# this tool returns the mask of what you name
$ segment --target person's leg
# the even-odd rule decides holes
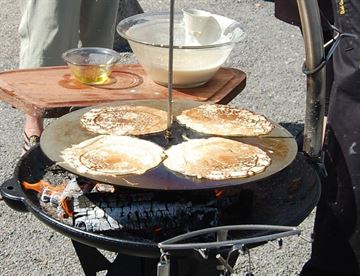
[[[20,68],[31,68],[47,66],[54,66],[64,64],[61,56],[63,52],[70,48],[77,47],[78,39],[79,22],[80,6],[81,0],[20,0],[21,18],[19,29],[20,41]]]
[[[330,97],[328,117],[329,125],[332,131],[327,133],[325,152],[326,156],[325,163],[329,176],[323,186],[322,199],[319,204],[315,224],[315,237],[311,260],[304,269],[303,275],[360,275],[360,161],[360,126],[359,122],[360,114],[360,99],[359,95],[360,87],[360,2],[356,0],[350,0],[341,2],[333,0],[335,26],[345,33],[350,33],[358,37],[343,37],[334,53],[333,59],[334,81]],[[330,272],[326,274],[310,273],[312,268],[321,268]]]
[[[19,27],[20,43],[20,68],[34,68],[38,67],[59,65],[63,64],[61,54],[68,49],[73,47],[77,47],[78,41],[79,18],[80,10],[80,0],[63,0],[59,1],[55,0],[19,0],[21,12],[21,19]],[[24,130],[24,140],[29,144],[28,138],[32,136],[40,136],[43,130],[43,119],[37,116],[26,115]]]
[[[99,47],[112,48],[113,46],[116,20],[119,2],[119,0],[84,0],[81,5],[80,22],[80,38],[83,47]]]
[[[144,12],[141,6],[138,2],[137,0],[120,0],[119,3],[118,13],[117,16],[116,25],[122,20],[130,16],[142,13]],[[120,52],[127,52],[132,51],[129,45],[127,40],[123,38],[116,32],[115,31],[115,35],[113,49]]]
[[[332,275],[337,276],[347,275],[352,276],[359,275],[357,260],[350,242],[350,237],[355,230],[356,214],[356,206],[354,193],[346,163],[344,159],[344,155],[332,130],[330,129],[326,133],[325,148],[325,164],[328,174],[322,186],[322,193],[320,201],[317,207],[314,229],[314,241],[312,247],[311,259],[306,263],[301,272],[300,276]]]

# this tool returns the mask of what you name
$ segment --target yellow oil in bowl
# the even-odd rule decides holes
[[[115,51],[111,49],[95,47],[85,47],[81,48],[77,48],[71,49],[63,53],[62,56],[64,60],[68,65],[71,72],[76,79],[81,82],[85,84],[92,85],[96,85],[107,84],[110,76],[112,72],[113,67],[120,59],[120,55]]]
[[[106,83],[110,76],[112,71],[112,66],[108,65],[81,65],[83,66],[69,64],[70,69],[77,80],[83,83],[91,85],[97,85]]]

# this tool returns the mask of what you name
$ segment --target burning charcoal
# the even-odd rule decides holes
[[[53,185],[41,179],[39,182],[32,184],[25,182],[21,183],[25,189],[33,190],[38,192],[38,196],[40,200],[41,205],[45,211],[46,210],[62,220],[63,219],[72,216],[72,210],[69,204],[69,199],[73,196],[82,194],[82,190],[77,183],[75,177],[68,182],[64,182],[58,185]],[[51,209],[55,209],[52,212]]]
[[[95,232],[116,231],[139,232],[144,233],[145,236],[157,234],[160,232],[167,232],[180,233],[217,225],[218,221],[218,211],[216,207],[207,206],[189,201],[185,202],[177,202],[134,200],[125,200],[128,195],[116,194],[99,194],[93,193],[73,198],[74,226],[83,230]],[[146,195],[138,194],[141,199]],[[131,196],[134,198],[136,193]]]
[[[40,195],[40,201],[46,203],[50,203],[52,206],[57,207],[58,207],[61,200],[59,196],[60,196],[59,193],[55,193],[49,189],[45,188],[41,194]]]
[[[112,185],[96,183],[92,181],[88,181],[87,183],[78,184],[77,178],[73,178],[67,181],[64,181],[60,184],[52,184],[43,180],[37,182],[32,184],[24,181],[22,184],[25,189],[33,190],[37,192],[42,206],[45,206],[45,204],[49,204],[47,210],[51,209],[50,205],[51,206],[57,209],[57,213],[56,217],[62,219],[62,218],[72,216],[72,208],[69,203],[73,197],[77,197],[83,194],[97,192],[114,192],[115,190]]]

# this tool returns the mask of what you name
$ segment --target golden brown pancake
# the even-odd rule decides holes
[[[165,151],[167,158],[164,162],[164,165],[171,170],[181,173],[185,175],[216,180],[220,180],[234,178],[241,178],[250,176],[263,172],[266,167],[270,165],[271,161],[270,157],[264,151],[257,147],[251,145],[228,139],[216,137],[205,139],[193,139],[171,147]]]
[[[157,166],[162,160],[164,156],[163,148],[149,141],[126,136],[101,135],[94,138],[86,140],[77,145],[75,145],[62,151],[62,157],[66,163],[80,173],[85,173],[105,175],[141,174],[152,168]]]
[[[141,135],[160,132],[166,130],[167,126],[167,114],[165,111],[145,106],[134,106],[124,105],[122,106],[109,106],[94,108],[83,114],[80,120],[83,127],[92,132],[101,134],[124,135]]]
[[[227,136],[255,136],[267,134],[274,128],[273,124],[267,120],[264,116],[256,114],[248,110],[244,109],[234,108],[226,105],[212,104],[205,104],[194,108],[183,111],[177,118],[180,123],[196,131],[208,134]]]

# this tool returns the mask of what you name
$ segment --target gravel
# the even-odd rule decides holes
[[[237,45],[227,62],[227,66],[241,69],[247,73],[247,86],[238,97],[231,102],[232,105],[245,107],[257,112],[265,114],[271,119],[281,124],[295,135],[303,126],[305,103],[306,79],[300,71],[304,57],[303,41],[299,29],[277,20],[273,15],[273,2],[252,0],[179,0],[175,2],[177,10],[187,7],[195,7],[232,18],[241,22],[247,34],[246,40]],[[69,239],[45,226],[30,213],[15,212],[0,200],[0,275],[83,275],[82,269]],[[252,261],[256,275],[298,275],[304,262],[309,258],[310,244],[297,237],[285,238],[283,249],[278,250],[269,244],[251,250]],[[0,173],[0,184],[11,177],[21,152],[22,138],[23,113],[5,103],[0,102]],[[20,18],[17,1],[0,0],[0,16],[2,26],[0,30],[0,71],[18,68],[19,41],[17,31]],[[163,10],[168,11],[170,1],[151,1],[141,0],[140,3],[145,11]],[[313,221],[313,213],[299,226],[303,231],[302,237],[310,237]],[[239,258],[239,270],[242,276],[247,264],[245,256]],[[123,53],[123,62],[135,62],[134,56]],[[113,258],[114,254],[106,253],[109,258]]]

